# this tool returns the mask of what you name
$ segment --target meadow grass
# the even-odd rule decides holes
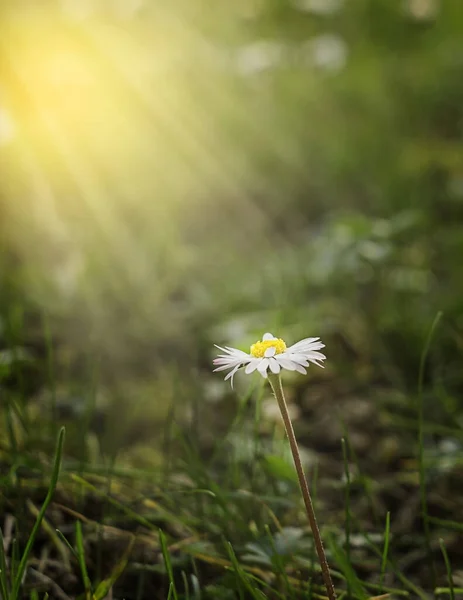
[[[0,594],[4,599],[61,597],[100,600],[107,597],[185,600],[212,599],[323,599],[325,592],[312,538],[306,523],[287,445],[278,428],[271,434],[262,434],[260,401],[253,407],[253,397],[261,398],[263,387],[242,397],[227,430],[207,452],[183,427],[172,423],[169,468],[134,469],[113,459],[103,463],[75,461],[64,446],[64,428],[60,429],[54,455],[38,454],[31,440],[26,404],[12,400],[4,403],[5,438],[3,444],[2,505],[4,529],[0,546]],[[320,455],[308,472],[338,598],[363,600],[373,597],[417,597],[426,600],[433,596],[456,598],[462,593],[461,576],[451,568],[456,536],[461,535],[463,524],[445,511],[445,498],[438,499],[446,474],[436,475],[436,460],[428,457],[425,445],[426,435],[438,433],[440,424],[427,421],[423,403],[425,362],[440,315],[432,326],[422,353],[415,425],[415,459],[411,458],[412,468],[400,466],[388,474],[388,466],[377,465],[378,475],[363,472],[365,459],[358,456],[344,417],[339,425],[344,434],[334,457]],[[405,487],[419,496],[419,509],[395,529],[401,505],[387,506],[387,498]],[[248,437],[249,445],[242,447],[244,437],[234,438],[238,432]],[[430,509],[441,501],[438,517]],[[425,561],[426,570],[415,565]]]

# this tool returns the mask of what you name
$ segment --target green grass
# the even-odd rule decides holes
[[[5,599],[12,600],[16,600],[19,596],[23,578],[25,574],[29,558],[31,554],[33,546],[42,523],[47,509],[52,500],[58,481],[61,465],[65,432],[64,426],[59,432],[53,466],[48,491],[23,550],[19,562],[16,560],[12,552],[10,568],[7,568],[8,557],[5,554],[3,535],[0,546],[0,557],[1,571],[0,575],[2,594]]]
[[[313,559],[313,544],[303,517],[296,485],[292,480],[280,479],[280,472],[265,470],[265,456],[257,453],[253,458],[253,468],[247,468],[221,439],[212,463],[186,445],[175,457],[168,482],[163,487],[155,472],[132,472],[116,466],[111,474],[113,485],[109,496],[104,476],[99,474],[98,465],[87,465],[87,475],[74,473],[71,461],[64,461],[58,489],[68,498],[90,498],[98,506],[112,507],[108,515],[94,519],[73,506],[59,505],[63,521],[75,520],[74,533],[59,535],[70,551],[71,562],[68,568],[78,579],[74,592],[93,600],[102,600],[112,587],[122,585],[124,596],[144,599],[154,580],[161,591],[155,597],[182,600],[197,598],[286,598],[290,599],[323,598],[324,592],[318,565]],[[357,473],[354,478],[348,467],[347,440],[343,440],[338,477],[344,472],[344,494],[336,505],[345,512],[338,524],[329,511],[320,506],[320,518],[334,578],[340,597],[363,600],[369,596],[387,594],[426,598],[431,589],[421,587],[416,575],[405,574],[400,566],[403,555],[393,530],[394,520],[389,510],[384,516],[386,526],[373,532],[374,520],[365,531],[365,515],[356,515],[356,488],[364,489]],[[43,519],[56,491],[63,451],[64,430],[61,430],[47,495],[25,545],[19,539],[18,558],[12,563],[12,554],[1,553],[1,594],[9,600],[20,598],[23,576],[38,547],[48,547],[46,540],[38,538]],[[112,566],[99,579],[94,569],[96,552],[90,541],[95,539],[104,544],[109,531],[118,542],[112,550],[105,546],[104,554],[110,553]],[[435,592],[441,596],[447,592],[452,599],[458,588],[453,583],[448,555],[441,541],[444,563],[436,566],[441,576],[444,567],[449,587],[441,585]],[[442,530],[429,514],[429,545]],[[236,462],[232,480],[219,465]],[[319,478],[324,491],[319,493],[319,500],[330,496],[321,470]],[[44,597],[43,588],[27,590],[31,598]],[[151,559],[140,559],[134,551],[138,544]],[[233,427],[239,429],[245,425],[248,417],[243,413]],[[420,531],[409,531],[419,548]],[[362,565],[371,564],[370,575],[366,577]],[[133,590],[127,590],[125,580],[135,581]],[[127,533],[133,537],[122,548]],[[43,477],[37,472],[38,491]],[[260,446],[251,444],[251,453]],[[462,525],[450,522],[455,530]],[[11,484],[6,496],[15,490]],[[257,428],[250,423],[251,434]],[[76,541],[68,541],[69,535]]]
[[[112,593],[131,600],[169,598],[173,600],[284,599],[292,600],[325,599],[325,592],[312,538],[306,521],[286,441],[279,425],[267,420],[263,402],[270,395],[260,380],[249,379],[249,389],[242,394],[232,393],[223,383],[224,402],[236,402],[213,446],[203,444],[199,430],[192,431],[173,418],[163,465],[135,469],[120,453],[89,462],[73,456],[73,438],[87,443],[92,435],[87,408],[78,431],[70,427],[70,451],[64,445],[64,427],[60,431],[54,455],[49,444],[50,423],[43,414],[35,416],[29,404],[18,401],[13,389],[4,408],[5,433],[2,442],[2,514],[13,518],[13,526],[3,532],[0,548],[0,594],[5,600],[38,599],[63,594],[88,600],[102,600]],[[432,593],[454,599],[460,591],[458,575],[451,571],[456,537],[463,531],[463,520],[456,503],[445,494],[448,479],[461,463],[456,455],[445,469],[439,455],[429,456],[429,436],[445,435],[457,440],[461,431],[446,421],[428,417],[426,409],[434,388],[426,383],[425,367],[437,318],[423,348],[419,373],[418,410],[414,412],[378,395],[376,408],[381,431],[369,433],[370,421],[362,423],[360,431],[341,402],[336,410],[328,407],[328,424],[336,421],[340,434],[339,443],[327,453],[309,418],[296,422],[297,434],[308,448],[315,441],[308,475],[336,590],[341,600],[360,600],[384,594],[427,600]],[[370,453],[392,435],[404,444],[393,465],[379,454],[370,457],[358,442],[359,432],[371,437]],[[330,380],[287,380],[287,389],[300,396],[321,384],[330,389]],[[322,402],[314,410],[314,418],[325,409]],[[94,377],[87,393],[96,396]],[[369,402],[375,402],[375,387],[371,388]],[[47,374],[57,371],[50,367],[47,349]],[[423,561],[432,568],[420,568]]]

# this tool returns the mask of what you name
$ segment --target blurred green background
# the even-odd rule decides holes
[[[77,430],[89,418],[104,449],[142,441],[160,447],[163,426],[177,404],[190,425],[199,412],[214,422],[227,412],[229,387],[210,371],[215,342],[245,348],[269,329],[291,343],[308,336],[322,336],[329,362],[323,376],[328,387],[344,380],[353,386],[415,390],[424,338],[438,310],[444,311],[426,379],[440,392],[428,400],[427,410],[444,420],[461,424],[463,317],[463,7],[461,0],[254,0],[216,1],[71,0],[32,2],[15,0],[1,3],[0,201],[0,336],[3,388],[35,408],[29,419],[54,423],[68,419],[77,425],[75,452],[82,452]],[[238,377],[238,393],[250,384]]]

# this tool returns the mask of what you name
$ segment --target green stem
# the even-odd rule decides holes
[[[278,403],[288,438],[305,506],[313,536],[318,557],[321,567],[323,577],[328,596],[330,600],[336,600],[336,595],[325,553],[321,537],[314,510],[313,504],[307,482],[303,469],[297,442],[285,399],[280,376],[270,373],[268,378],[276,399]]]

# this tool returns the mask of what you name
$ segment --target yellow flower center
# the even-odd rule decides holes
[[[259,341],[250,346],[250,354],[257,358],[263,358],[267,349],[273,347],[275,348],[275,354],[279,354],[285,352],[286,348],[287,348],[285,342],[281,339],[271,339],[273,340]]]

